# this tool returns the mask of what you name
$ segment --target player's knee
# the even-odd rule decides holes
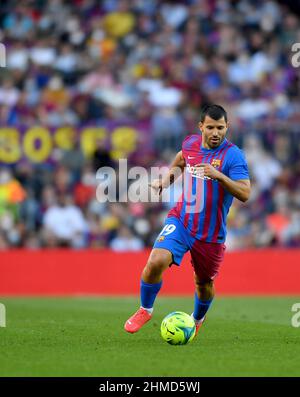
[[[170,262],[170,254],[166,252],[167,253],[161,252],[152,252],[149,258],[146,266],[146,270],[148,270],[148,273],[154,274],[152,273],[159,274],[161,273],[169,266]]]
[[[212,295],[214,292],[214,284],[213,280],[209,279],[202,279],[198,278],[195,274],[195,282],[197,291],[202,294],[208,295]]]

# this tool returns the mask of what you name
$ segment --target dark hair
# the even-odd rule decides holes
[[[215,104],[210,104],[212,105],[205,105],[201,108],[200,113],[200,121],[203,122],[204,122],[205,117],[208,116],[213,119],[216,120],[218,120],[224,117],[226,123],[227,121],[227,113],[223,107],[219,105]]]

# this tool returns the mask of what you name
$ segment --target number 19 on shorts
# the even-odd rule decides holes
[[[167,224],[167,226],[166,224],[159,235],[160,236],[166,236],[170,234],[175,231],[176,227],[174,224]]]

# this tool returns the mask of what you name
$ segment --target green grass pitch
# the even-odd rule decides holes
[[[64,298],[0,298],[0,302],[5,303],[7,316],[6,328],[0,328],[0,376],[101,376],[106,377],[119,376],[123,377],[140,376],[300,376],[300,328],[293,328],[291,324],[291,308],[293,304],[300,301],[300,297],[218,297],[215,300],[205,323],[192,343],[184,346],[170,346],[160,338],[160,324],[163,317],[171,311],[179,310],[191,313],[193,306],[193,297],[158,297],[153,318],[141,331],[134,335],[126,333],[123,329],[124,322],[136,309],[139,298],[100,298],[92,297]]]

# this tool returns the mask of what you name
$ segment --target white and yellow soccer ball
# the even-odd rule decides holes
[[[172,345],[184,345],[190,342],[195,338],[196,328],[194,320],[191,316],[184,312],[176,311],[169,314],[162,320],[161,327],[161,335],[163,339],[168,343]]]

